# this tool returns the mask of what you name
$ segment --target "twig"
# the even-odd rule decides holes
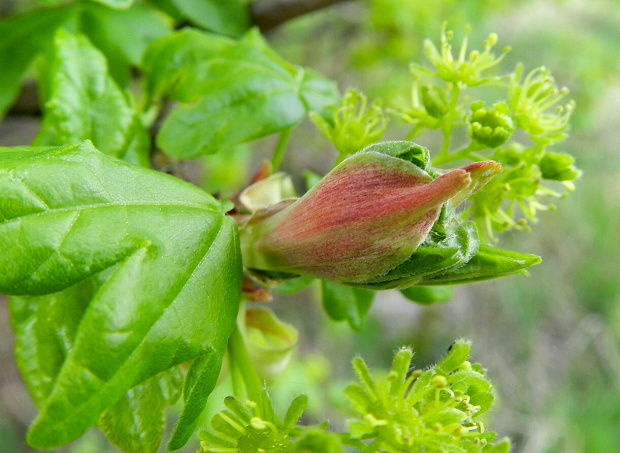
[[[345,0],[264,0],[262,1],[257,1],[251,4],[251,10],[254,24],[263,32],[267,32],[287,21],[307,13],[344,1]]]

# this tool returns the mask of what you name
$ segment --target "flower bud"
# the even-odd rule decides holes
[[[471,105],[470,132],[472,139],[485,146],[492,148],[496,148],[504,144],[510,137],[514,130],[514,125],[509,113],[508,107],[504,103],[499,103],[492,107],[484,107],[484,102],[476,102]]]
[[[270,310],[260,307],[247,308],[245,315],[245,323],[244,336],[249,355],[261,378],[269,380],[280,374],[288,363],[297,343],[298,335],[297,330],[291,325],[282,321]]]
[[[428,234],[439,215],[444,202],[456,197],[459,202],[483,184],[478,179],[488,178],[490,163],[477,163],[467,167],[450,170],[436,178],[412,163],[396,157],[372,151],[357,153],[336,167],[302,198],[256,212],[240,230],[245,264],[248,269],[308,275],[336,282],[362,282],[384,274],[409,258]],[[494,175],[500,164],[492,163]]]
[[[450,108],[449,103],[446,97],[444,90],[436,86],[422,86],[420,89],[420,93],[423,104],[428,114],[435,118],[440,118],[446,115]]]

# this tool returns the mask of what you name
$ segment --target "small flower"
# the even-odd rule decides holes
[[[445,91],[439,87],[434,85],[428,86],[425,85],[420,88],[420,93],[421,99],[427,113],[434,118],[441,118],[449,111],[450,107]]]
[[[327,422],[314,426],[300,426],[298,422],[308,403],[308,398],[302,394],[292,400],[283,418],[277,416],[267,391],[263,390],[258,401],[247,401],[243,404],[236,398],[229,396],[224,399],[225,408],[212,417],[209,430],[200,430],[197,435],[201,441],[199,452],[205,453],[342,453],[339,436],[324,429],[328,426]]]
[[[575,160],[573,156],[567,154],[548,152],[546,152],[539,162],[539,166],[542,178],[550,180],[565,181],[571,181],[578,178],[582,172],[573,165]]]
[[[549,70],[543,67],[534,69],[523,78],[523,65],[518,65],[510,81],[508,103],[514,114],[516,125],[527,132],[534,141],[546,143],[563,139],[569,124],[569,120],[575,105],[572,100],[562,107],[557,105],[569,92],[567,88],[558,88]]]
[[[514,124],[509,114],[510,112],[507,106],[503,103],[499,103],[490,108],[484,106],[484,101],[472,103],[471,108],[472,113],[469,121],[470,125],[470,135],[473,140],[488,148],[496,148],[504,144],[510,137],[514,130]]]
[[[271,380],[282,372],[288,363],[297,343],[298,333],[295,327],[279,319],[272,311],[262,307],[246,308],[245,315],[245,323],[243,332],[248,353],[252,362],[255,366],[260,377],[267,380]]]
[[[502,169],[498,163],[483,162],[447,171],[436,178],[410,161],[373,151],[362,151],[347,159],[336,167],[302,198],[258,211],[240,228],[245,265],[250,269],[309,275],[337,282],[362,282],[386,273],[408,259],[425,239],[439,216],[443,204],[452,198],[457,205]]]
[[[369,105],[365,94],[349,88],[342,98],[341,106],[335,109],[331,124],[315,112],[311,112],[311,118],[327,139],[331,141],[338,151],[342,159],[348,155],[358,151],[368,145],[377,141],[382,137],[387,125],[387,119],[379,99]]]
[[[492,49],[497,43],[497,35],[492,32],[484,42],[484,51],[480,52],[475,50],[467,54],[468,35],[471,31],[468,27],[466,35],[461,44],[458,56],[455,58],[452,53],[452,47],[450,43],[453,37],[453,32],[446,30],[447,23],[442,26],[440,49],[438,49],[429,39],[424,42],[424,51],[427,58],[435,68],[436,75],[445,81],[457,84],[461,83],[468,86],[476,86],[487,82],[491,79],[483,76],[483,72],[496,66],[510,49],[506,47],[498,58],[492,53]]]
[[[211,429],[199,431],[198,436],[201,441],[200,452],[211,453],[285,453],[291,451],[291,435],[297,421],[307,406],[307,397],[301,395],[293,400],[283,420],[276,415],[267,393],[263,391],[259,402],[247,401],[245,405],[233,397],[227,397],[224,401],[226,408],[215,415],[211,421]]]

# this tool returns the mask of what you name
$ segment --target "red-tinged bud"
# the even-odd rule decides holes
[[[492,169],[502,168],[497,164],[487,162],[450,170],[435,179],[425,171],[408,161],[376,152],[359,152],[341,163],[300,199],[283,203],[257,212],[240,230],[246,268],[265,271],[309,275],[337,282],[362,282],[384,274],[409,258],[427,235],[440,214],[441,206],[452,197],[461,201],[482,185],[482,181]]]
[[[498,162],[492,161],[486,161],[482,162],[477,162],[466,165],[460,168],[468,172],[472,179],[472,183],[467,189],[462,191],[450,200],[454,207],[455,207],[468,198],[474,193],[485,185],[489,180],[502,171],[502,166]]]

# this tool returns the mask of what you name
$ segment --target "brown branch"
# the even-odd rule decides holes
[[[263,32],[267,32],[287,21],[307,13],[344,1],[344,0],[260,0],[251,4],[251,11],[254,24]]]

